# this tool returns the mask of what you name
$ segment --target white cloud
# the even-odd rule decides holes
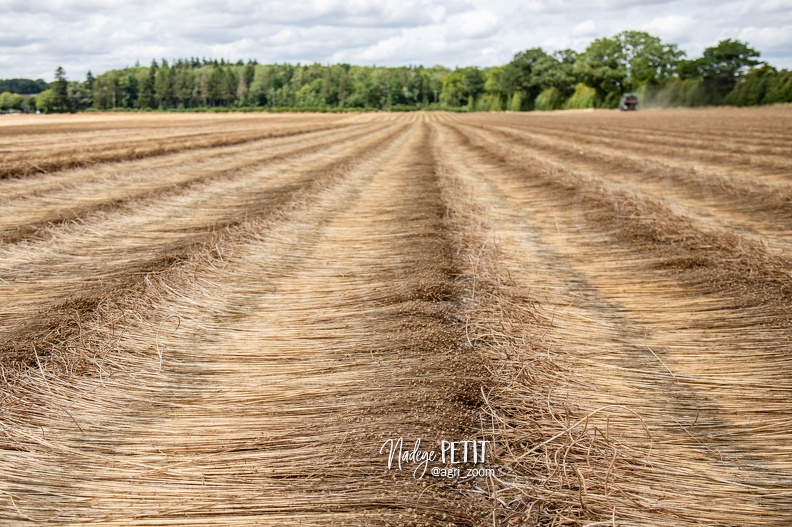
[[[488,36],[494,33],[498,28],[498,16],[490,11],[482,10],[476,10],[453,15],[448,21],[448,36],[451,38],[469,38],[476,39]]]
[[[674,3],[678,0],[530,0],[524,4],[526,10],[533,13],[548,13],[571,14],[583,11],[592,12],[614,11],[636,6],[645,7],[652,5]]]
[[[71,78],[82,78],[89,68],[95,73],[155,59],[197,56],[236,59],[256,58],[261,62],[304,62],[398,65],[402,64],[491,65],[506,63],[519,50],[540,46],[550,51],[570,47],[581,51],[595,38],[610,36],[627,29],[642,29],[678,45],[692,57],[724,38],[740,38],[762,51],[762,56],[778,67],[792,68],[792,0],[729,0],[726,4],[712,0],[486,0],[271,0],[267,2],[243,0],[4,0],[0,26],[0,77],[41,77],[50,80],[57,65],[63,65]]]
[[[573,29],[571,35],[575,37],[589,37],[597,35],[597,23],[593,20],[589,19],[576,25]]]
[[[784,13],[788,15],[792,12],[792,0],[767,0],[759,6],[758,11],[762,13]]]
[[[640,29],[660,37],[666,41],[671,42],[678,43],[683,41],[687,42],[693,33],[696,23],[692,16],[671,14],[654,18],[646,23],[641,25]]]
[[[749,27],[742,30],[738,36],[740,40],[748,41],[754,48],[762,49],[782,47],[787,48],[792,47],[792,25],[780,27]]]

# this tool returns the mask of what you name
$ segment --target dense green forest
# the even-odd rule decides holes
[[[468,111],[518,111],[572,108],[615,108],[622,93],[637,92],[642,105],[683,106],[720,105],[753,105],[792,101],[792,71],[779,70],[759,60],[761,54],[744,42],[728,39],[704,50],[701,57],[690,59],[676,46],[644,32],[626,31],[609,38],[596,39],[582,52],[565,50],[548,53],[538,47],[520,52],[506,65],[486,68],[433,66],[375,67],[344,64],[326,65],[259,64],[255,61],[232,63],[224,60],[188,59],[152,61],[150,65],[111,70],[95,77],[89,72],[85,81],[69,81],[62,67],[56,70],[54,81],[36,97],[20,97],[20,78],[0,83],[7,91],[0,96],[0,110],[71,112],[87,110],[268,110],[339,111],[359,109],[388,110],[442,109]],[[35,84],[26,88],[31,95],[40,81],[26,81]]]
[[[16,78],[17,79],[0,79],[0,93],[7,92],[15,94],[37,94],[49,88],[49,83],[40,78],[36,80]]]

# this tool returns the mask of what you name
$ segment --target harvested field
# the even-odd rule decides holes
[[[2,117],[0,130],[0,523],[12,525],[475,525],[786,526],[792,524],[792,143],[792,106],[778,108],[504,114],[101,115]],[[423,474],[413,458],[388,467],[389,441],[400,437],[407,451],[441,452],[442,441],[486,441],[485,462],[453,464],[432,458],[426,468],[462,470]]]

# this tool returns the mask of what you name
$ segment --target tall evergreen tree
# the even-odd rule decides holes
[[[58,66],[55,72],[55,81],[53,84],[53,90],[56,111],[64,112],[65,111],[70,111],[68,95],[68,82],[64,68],[62,66]]]

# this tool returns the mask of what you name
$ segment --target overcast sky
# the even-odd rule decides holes
[[[508,62],[516,51],[538,46],[550,51],[570,47],[580,51],[595,38],[630,29],[643,30],[677,44],[693,58],[705,48],[727,37],[747,41],[762,52],[762,58],[777,67],[792,68],[792,0],[727,1],[707,0],[557,0],[489,0],[283,0],[263,1],[241,0],[0,0],[0,78],[20,77],[52,79],[55,67],[63,65],[70,79],[82,79],[89,68],[95,74],[136,63],[147,64],[153,59],[196,56],[232,59],[256,58],[260,63],[289,62],[347,63],[369,65],[443,64],[450,67],[466,65],[489,66]]]

